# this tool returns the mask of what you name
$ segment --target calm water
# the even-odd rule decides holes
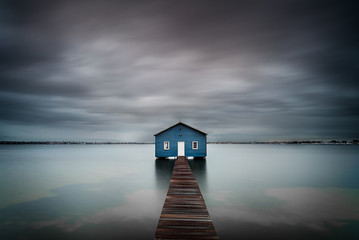
[[[0,239],[70,239],[153,239],[160,213],[166,194],[174,160],[154,160],[154,145],[21,145],[19,146],[0,146]],[[208,157],[206,161],[189,161],[198,181],[220,239],[359,239],[359,146],[327,145],[208,145]]]

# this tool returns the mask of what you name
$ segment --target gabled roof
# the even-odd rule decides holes
[[[203,134],[207,135],[208,134],[204,132],[199,130],[184,123],[180,121],[180,122],[177,123],[159,132],[153,135],[156,136],[174,127],[178,125],[183,125],[194,130]]]

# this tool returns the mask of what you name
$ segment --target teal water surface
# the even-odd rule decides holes
[[[0,239],[153,239],[153,237],[169,183],[174,160],[154,160],[154,145],[2,145],[0,151]],[[266,239],[270,238],[303,239],[359,239],[359,146],[349,145],[208,145],[208,160],[189,160],[190,165],[197,179],[217,231],[221,239]]]

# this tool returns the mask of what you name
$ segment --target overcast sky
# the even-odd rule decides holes
[[[239,1],[184,0],[118,1],[36,1],[0,0],[0,140],[153,141],[153,134],[181,120],[208,133],[208,140],[240,140],[348,139],[359,138],[359,37],[356,1],[275,1]]]

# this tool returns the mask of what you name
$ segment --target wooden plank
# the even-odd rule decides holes
[[[166,198],[161,214],[155,236],[154,240],[177,239],[219,239],[210,217],[204,200],[196,180],[191,170],[185,157],[178,157],[175,164]]]

